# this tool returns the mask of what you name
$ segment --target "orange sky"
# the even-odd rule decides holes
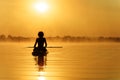
[[[81,36],[120,36],[120,0],[0,0],[0,34],[4,34],[8,35],[9,34],[13,35],[28,36],[36,36],[38,31],[44,31],[46,36],[58,36],[56,35],[62,36],[66,35]],[[39,13],[34,9],[32,5],[39,1],[45,1],[49,6],[50,7],[48,11],[44,13]]]

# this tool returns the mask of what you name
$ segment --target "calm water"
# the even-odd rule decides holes
[[[78,80],[120,80],[120,43],[47,43],[51,46],[57,45],[63,46],[63,48],[48,48],[49,53],[46,61],[47,65],[40,71],[38,65],[35,65],[36,63],[33,56],[31,55],[32,49],[30,48],[25,48],[34,44],[32,43],[0,43],[0,80],[75,80],[73,79]]]

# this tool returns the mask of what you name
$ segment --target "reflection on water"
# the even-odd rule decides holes
[[[38,80],[46,80],[45,77],[45,70],[44,70],[47,64],[47,52],[46,55],[42,55],[36,56],[34,57],[35,63],[35,65],[39,66],[38,67]]]
[[[47,64],[47,55],[45,56],[38,56],[34,57],[35,63],[35,65],[38,65],[38,71],[44,71],[44,69]]]
[[[32,51],[32,49],[26,48],[25,47],[29,45],[30,45],[30,43],[10,43],[2,44],[1,42],[0,47],[0,80],[75,80],[73,79],[78,80],[120,80],[120,53],[120,44],[118,43],[88,43],[66,44],[68,43],[62,44],[64,48],[58,49],[48,49],[49,53],[46,57],[44,55],[44,58],[38,57],[33,57],[31,53]],[[33,43],[31,44],[32,46],[33,44]]]
[[[45,77],[41,76],[37,79],[40,80],[46,80]]]
[[[44,71],[40,71],[39,73],[38,71],[39,75],[38,80],[46,80],[45,76],[45,72]]]

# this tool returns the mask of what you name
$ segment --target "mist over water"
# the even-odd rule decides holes
[[[53,42],[48,43],[48,46],[61,46],[64,48],[49,48],[47,49],[49,53],[48,54],[46,64],[48,65],[44,66],[44,67],[42,71],[39,71],[39,66],[34,64],[36,64],[36,63],[32,54],[31,55],[33,49],[31,48],[26,48],[29,46],[33,46],[34,42],[28,43],[19,42],[17,43],[0,43],[0,80],[74,80],[72,79],[81,80],[119,80],[120,78],[120,62],[119,64],[120,58],[120,43],[55,43],[57,42],[51,43]]]

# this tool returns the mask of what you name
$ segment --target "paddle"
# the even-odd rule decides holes
[[[46,48],[64,48],[61,46],[49,46]],[[29,48],[35,48],[33,47],[26,47]]]

